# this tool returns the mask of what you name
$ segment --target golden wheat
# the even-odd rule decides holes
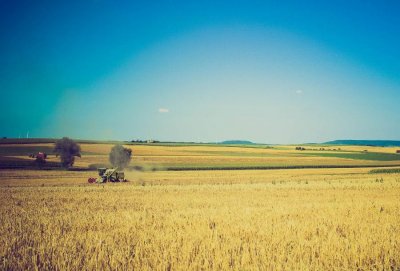
[[[128,173],[132,182],[119,184],[93,185],[84,184],[91,172],[51,171],[0,171],[0,245],[1,269],[32,270],[38,269],[71,270],[189,270],[227,270],[398,270],[400,266],[400,175],[369,175],[366,169],[320,169],[315,170],[171,172],[158,172]]]

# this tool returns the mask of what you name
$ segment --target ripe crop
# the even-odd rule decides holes
[[[138,173],[128,172],[129,183],[98,185],[85,184],[86,178],[93,172],[8,170],[0,171],[0,245],[1,269],[116,270],[166,270],[230,269],[237,270],[347,270],[398,270],[400,266],[400,205],[398,198],[400,191],[399,174],[382,175],[383,182],[376,182],[377,175],[368,174],[369,169],[310,169],[306,170],[244,171],[205,171],[167,172],[163,171]]]

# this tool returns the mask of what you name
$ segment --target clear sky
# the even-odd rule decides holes
[[[68,1],[46,0],[36,1],[0,0],[0,136],[25,137],[29,130],[29,137],[57,137],[66,136],[83,139],[116,139],[121,140],[144,139],[211,142],[233,139],[240,139],[263,143],[289,143],[320,142],[337,139],[400,139],[400,1],[394,1],[124,1],[90,0]]]

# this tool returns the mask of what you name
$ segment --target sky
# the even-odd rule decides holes
[[[124,140],[149,139],[168,141],[213,142],[237,139],[270,144],[321,142],[338,139],[377,139],[400,140],[400,1],[390,1],[152,1],[86,0],[74,1],[43,0],[39,1],[0,0],[0,136],[13,137],[60,137],[67,136],[78,139]]]

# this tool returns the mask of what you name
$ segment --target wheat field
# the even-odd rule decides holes
[[[94,172],[15,170],[0,170],[0,244],[1,270],[14,270],[400,270],[400,174],[368,174],[369,169],[355,169],[243,170],[239,171],[127,172],[130,182],[117,184],[93,185],[86,184],[86,179]]]

